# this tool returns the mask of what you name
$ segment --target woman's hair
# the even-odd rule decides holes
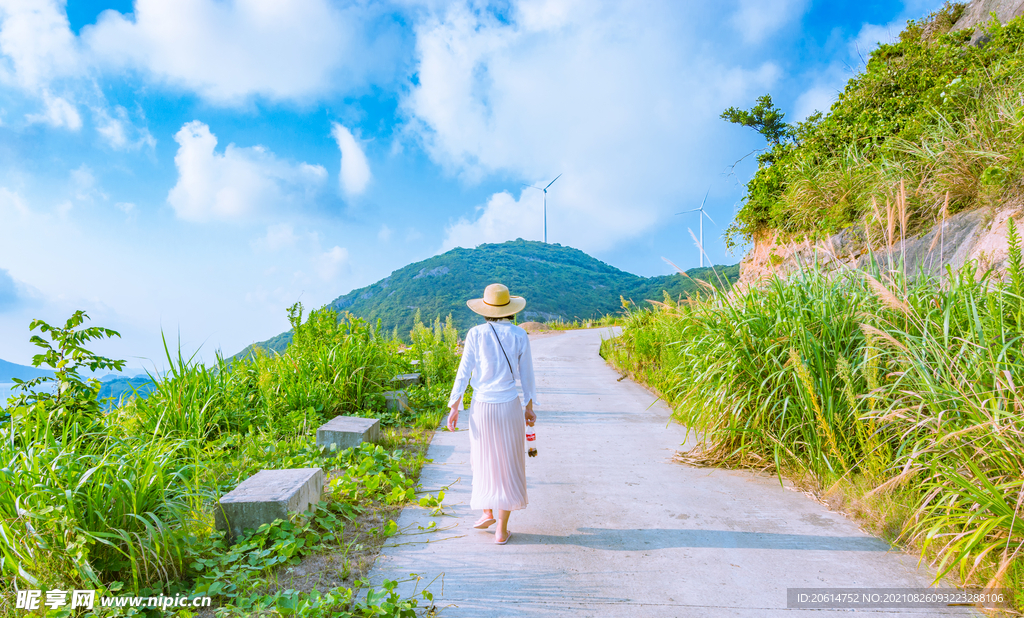
[[[494,322],[508,319],[512,319],[513,316],[493,317],[487,317],[485,316],[486,321],[490,322]]]

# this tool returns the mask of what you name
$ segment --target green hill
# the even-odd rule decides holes
[[[54,371],[16,364],[0,359],[0,383],[6,383],[11,382],[13,378],[24,380],[29,380],[38,377],[53,377]]]
[[[464,332],[483,320],[466,307],[466,300],[480,297],[487,284],[501,282],[508,286],[512,294],[527,298],[527,308],[519,315],[520,321],[540,321],[590,319],[621,311],[620,296],[639,303],[647,299],[663,301],[666,291],[671,298],[688,297],[698,285],[692,279],[701,279],[718,285],[718,277],[734,282],[738,276],[738,265],[715,267],[717,278],[711,267],[689,270],[688,277],[678,274],[647,278],[624,272],[571,247],[518,239],[500,244],[483,244],[474,249],[458,248],[397,270],[382,280],[339,297],[327,305],[340,313],[345,311],[372,321],[380,320],[385,330],[397,329],[400,336],[407,337],[418,309],[424,321],[451,314],[458,331]],[[277,351],[285,350],[291,338],[291,333],[284,333],[256,346]]]

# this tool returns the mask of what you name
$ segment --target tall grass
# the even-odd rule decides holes
[[[1016,227],[1011,225],[1009,271],[1005,281],[968,266],[943,283],[923,276],[908,280],[897,272],[825,271],[810,265],[789,278],[699,300],[630,311],[622,336],[605,344],[605,357],[658,389],[673,406],[678,420],[702,434],[701,446],[687,455],[691,462],[756,466],[812,475],[823,489],[847,482],[908,505],[900,536],[936,558],[942,575],[955,570],[966,581],[1020,586],[1024,554],[1024,344],[1024,269]]]
[[[420,413],[436,419],[446,396],[414,392],[415,408],[397,416],[386,411],[382,394],[394,376],[412,368],[398,341],[362,320],[318,309],[303,322],[301,305],[290,309],[295,338],[286,353],[228,360],[219,357],[211,367],[166,348],[169,373],[153,377],[157,388],[146,398],[129,398],[105,410],[96,400],[100,383],[80,378],[74,370],[61,372],[52,392],[39,387],[11,400],[0,416],[0,567],[4,577],[0,594],[11,593],[10,586],[50,589],[92,588],[138,590],[187,590],[195,573],[196,547],[210,547],[213,504],[221,495],[261,468],[330,466],[313,444],[316,427],[339,413],[380,417],[385,425],[412,426]],[[81,347],[86,340],[114,332],[80,328],[84,314],[78,315],[61,330],[41,323],[54,340],[32,339],[50,350],[36,360],[58,364],[71,358],[85,360],[74,366],[119,362],[92,355]],[[430,366],[438,390],[453,377],[458,352],[450,328],[420,339],[422,355],[435,359]],[[395,495],[401,498],[408,491],[403,485]]]

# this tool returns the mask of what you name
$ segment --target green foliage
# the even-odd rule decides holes
[[[720,117],[729,122],[753,128],[766,138],[770,146],[779,146],[793,138],[794,134],[793,128],[788,124],[784,122],[784,113],[774,106],[770,95],[766,94],[757,99],[757,103],[750,111],[730,107],[723,112]]]
[[[428,388],[438,383],[451,383],[457,371],[460,360],[458,349],[458,333],[453,325],[452,314],[448,315],[442,326],[441,317],[436,317],[432,327],[425,326],[421,320],[419,310],[415,315],[410,336],[412,345],[407,354],[414,360],[418,361],[416,368]]]
[[[89,341],[120,336],[116,331],[100,327],[81,327],[88,316],[84,311],[77,311],[68,319],[63,327],[52,326],[42,320],[33,320],[30,325],[30,332],[38,329],[41,335],[48,335],[50,342],[39,335],[32,335],[30,342],[42,349],[43,353],[35,355],[32,360],[33,367],[48,366],[54,370],[54,374],[34,378],[27,381],[15,378],[16,390],[22,392],[12,403],[19,406],[24,406],[33,411],[45,411],[56,430],[63,422],[89,421],[99,413],[100,405],[96,398],[102,385],[94,378],[85,379],[79,374],[80,370],[123,369],[126,361],[109,359],[92,353],[84,347]],[[44,388],[52,383],[52,389]]]
[[[876,489],[876,493],[900,492],[894,500],[911,506],[902,534],[938,560],[943,573],[955,568],[963,579],[1014,585],[1006,579],[1022,561],[1024,526],[1020,515],[1024,462],[1024,356],[1020,353],[1024,332],[1024,300],[1019,293],[1019,241],[1014,224],[1009,281],[995,281],[967,266],[945,284],[923,277],[910,282],[896,276],[884,282],[860,271],[827,274],[813,269],[707,300],[631,311],[621,337],[603,344],[603,354],[622,369],[658,389],[673,406],[680,422],[703,436],[703,445],[689,455],[696,462],[768,467],[812,474],[824,488],[844,481]]]
[[[423,339],[423,350],[437,358],[430,386],[412,390],[411,406],[398,416],[384,410],[382,393],[396,374],[410,371],[409,354],[400,354],[401,344],[358,318],[318,309],[304,321],[298,304],[289,310],[296,341],[283,356],[263,354],[206,366],[167,349],[168,374],[151,378],[154,389],[148,398],[127,398],[105,411],[96,399],[100,383],[81,379],[80,369],[121,368],[124,362],[103,358],[85,348],[88,341],[117,334],[103,328],[81,328],[85,315],[79,312],[60,329],[36,320],[31,326],[51,338],[32,337],[46,351],[35,359],[55,368],[53,393],[45,391],[46,377],[27,382],[0,419],[0,564],[2,595],[14,584],[45,589],[95,588],[127,594],[211,592],[229,599],[239,615],[256,606],[303,615],[406,615],[415,600],[397,598],[392,589],[355,601],[352,589],[337,589],[324,593],[252,592],[273,569],[319,551],[346,552],[353,543],[345,534],[367,534],[361,515],[413,501],[415,476],[425,460],[414,450],[396,450],[376,443],[325,455],[312,441],[317,426],[338,413],[380,417],[388,427],[436,427],[442,413],[457,353],[450,325]],[[230,547],[212,527],[215,500],[259,469],[315,467],[334,472],[324,501],[314,513],[264,527]],[[377,533],[381,538],[398,532],[395,523],[385,521]],[[395,430],[389,430],[383,444],[397,442]]]
[[[911,230],[932,219],[942,207],[948,190],[953,212],[1020,194],[1024,187],[1024,156],[1021,151],[1024,74],[1024,19],[1017,18],[1004,25],[992,22],[985,29],[984,44],[969,45],[971,30],[948,32],[951,25],[963,11],[963,5],[950,4],[921,22],[911,22],[896,43],[876,48],[862,72],[851,79],[825,116],[817,115],[790,129],[795,142],[780,139],[759,160],[759,169],[748,183],[744,204],[727,234],[731,243],[769,230],[820,235],[845,227],[872,215],[872,202],[894,201],[900,181],[918,188],[910,193]],[[761,114],[773,120],[782,118]]]
[[[661,299],[666,291],[673,298],[687,297],[697,289],[694,278],[718,283],[718,277],[734,282],[738,276],[738,265],[718,268],[717,275],[709,268],[687,270],[688,277],[680,274],[646,278],[621,271],[576,249],[559,245],[519,239],[499,244],[484,244],[472,249],[459,248],[394,271],[389,277],[335,299],[328,307],[340,313],[348,312],[372,323],[378,321],[385,332],[394,330],[403,337],[414,331],[417,312],[428,326],[438,317],[451,316],[451,325],[462,334],[484,320],[466,307],[466,301],[480,296],[487,285],[498,281],[508,286],[512,294],[527,298],[527,308],[516,317],[520,321],[577,321],[594,320],[620,311],[620,295],[641,302],[646,299]],[[289,332],[249,348],[236,357],[247,357],[256,348],[284,352],[291,339]]]
[[[439,491],[436,496],[429,494],[419,499],[419,505],[430,510],[432,516],[439,516],[444,514],[443,509],[444,491]]]

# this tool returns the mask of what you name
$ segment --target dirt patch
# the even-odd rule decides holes
[[[520,323],[519,326],[529,333],[534,334],[532,333],[546,332],[550,330],[547,325],[539,322],[533,321]]]
[[[341,539],[342,548],[331,552],[306,556],[298,565],[288,566],[278,570],[270,578],[265,593],[271,594],[288,589],[306,593],[315,589],[321,591],[340,586],[353,587],[356,581],[369,573],[387,537],[381,532],[386,522],[397,517],[403,507],[391,506],[368,511],[347,522]]]

